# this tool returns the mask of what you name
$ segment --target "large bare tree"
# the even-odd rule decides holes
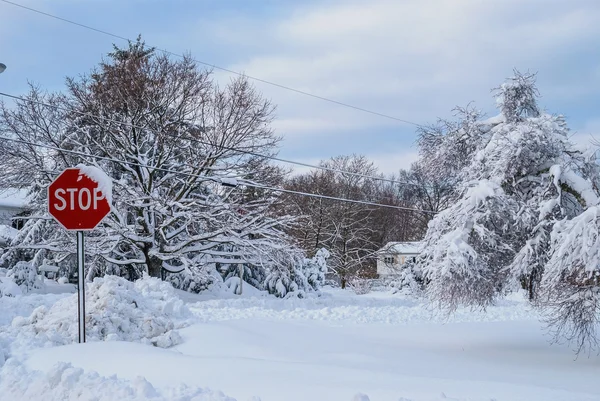
[[[327,199],[293,196],[289,199],[297,205],[298,211],[306,220],[293,232],[309,255],[324,247],[330,252],[329,267],[339,277],[342,287],[372,262],[372,255],[377,246],[373,241],[374,233],[377,229],[372,224],[374,206]],[[354,155],[335,157],[320,164],[324,169],[293,177],[286,186],[292,190],[316,193],[325,196],[362,201],[374,201],[377,196],[377,187],[373,179],[361,176],[372,176],[379,174],[373,164],[363,156]]]

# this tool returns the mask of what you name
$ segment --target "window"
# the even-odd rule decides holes
[[[384,257],[384,263],[387,264],[394,264],[394,258],[392,257]]]

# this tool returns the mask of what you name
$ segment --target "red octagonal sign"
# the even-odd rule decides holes
[[[111,207],[109,200],[112,194],[103,192],[108,192],[112,189],[96,177],[105,175],[99,170],[101,174],[89,174],[77,168],[67,168],[48,186],[48,211],[66,230],[93,230],[110,211]]]

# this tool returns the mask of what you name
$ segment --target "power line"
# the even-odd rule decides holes
[[[97,156],[78,151],[70,150],[51,145],[42,144],[15,138],[0,136],[0,139],[58,151],[77,155],[101,160],[110,161],[121,164],[125,164],[175,174],[212,181],[217,183],[224,184],[228,183],[227,177],[213,177],[190,173],[132,162],[112,158],[103,156]],[[382,204],[373,202],[336,197],[272,187],[266,185],[258,184],[244,180],[237,180],[243,185],[254,188],[271,190],[277,192],[293,194],[318,198],[372,206],[382,207],[406,211],[414,211],[424,213],[435,214],[438,212],[421,209]]]
[[[433,188],[431,185],[419,184],[408,182],[395,180],[383,177],[372,176],[364,174],[323,166],[294,161],[277,157],[254,152],[221,145],[217,145],[195,138],[185,137],[187,140],[209,146],[214,146],[223,149],[277,161],[306,167],[345,174],[357,177],[392,183],[402,185],[420,186],[424,187]],[[80,115],[99,119],[104,121],[127,125],[128,127],[144,129],[144,127],[128,122],[124,122],[101,116],[98,116],[75,110],[68,110],[62,107],[31,99],[26,99],[20,96],[12,95],[4,92],[0,92],[0,96],[2,96],[25,102],[31,102],[43,106],[66,112],[72,112]],[[164,133],[168,136],[174,137],[172,134]]]
[[[288,86],[245,74],[207,62],[196,59],[192,59],[197,63],[232,74],[246,77],[255,81],[270,85],[279,88],[324,101],[334,104],[377,116],[420,127],[423,125],[403,119],[350,104],[332,99]],[[125,41],[132,41],[124,36],[119,35],[81,23],[52,14],[30,7],[7,0],[0,0],[5,3],[45,16],[105,35]],[[183,55],[164,49],[156,47],[155,49],[166,54],[181,58],[183,58]]]

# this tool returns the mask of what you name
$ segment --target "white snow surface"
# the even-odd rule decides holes
[[[104,171],[97,167],[93,166],[88,166],[83,164],[79,164],[75,167],[79,169],[81,174],[87,177],[98,184],[98,188],[102,193],[107,200],[110,206],[112,207],[112,187],[113,185],[112,180]]]
[[[80,368],[75,368],[67,363],[58,363],[46,372],[28,370],[16,360],[12,359],[6,363],[5,367],[0,371],[0,401],[26,400],[31,401],[133,401],[235,401],[221,393],[199,388],[190,388],[184,385],[164,390],[158,390],[142,377],[137,377],[132,380],[123,380],[114,376],[106,377],[101,376],[94,372],[86,372]]]
[[[107,276],[103,278],[97,278],[86,286],[86,336],[91,341],[105,340],[110,341],[120,340],[150,344],[160,347],[169,347],[182,341],[177,329],[186,326],[191,314],[186,305],[175,295],[175,291],[170,284],[154,278],[145,278],[134,283],[115,276]],[[78,337],[77,310],[77,293],[57,300],[51,307],[44,305],[35,308],[28,317],[16,316],[6,330],[16,338],[12,345],[12,353],[17,354],[33,346],[46,347],[73,343]]]
[[[105,318],[121,319],[133,313],[130,309],[117,307],[117,303],[128,304],[133,298],[144,311],[149,304],[158,321],[163,314],[171,316],[179,331],[183,342],[168,348],[155,347],[142,340],[134,323],[129,329],[132,335],[122,335],[119,341],[102,341],[94,328],[87,344],[75,344],[71,331],[52,327],[64,341],[42,343],[29,335],[30,329],[13,330],[15,322],[6,329],[9,319],[0,314],[0,332],[8,339],[3,358],[11,356],[0,370],[0,400],[79,400],[252,401],[568,401],[600,401],[597,379],[600,358],[596,356],[575,358],[567,345],[550,346],[537,317],[520,294],[513,294],[483,312],[460,310],[449,319],[434,314],[418,300],[381,291],[359,296],[350,291],[326,288],[321,297],[312,296],[305,299],[280,299],[255,293],[240,296],[218,293],[186,294],[187,308],[177,297],[180,292],[162,286],[158,280],[148,279],[129,285],[107,276],[112,291],[104,291]],[[11,315],[26,315],[35,303],[44,304],[48,310],[72,308],[61,318],[76,321],[76,299],[68,296],[35,294],[19,297],[30,304],[18,310],[12,298],[0,298],[0,311],[9,310]],[[103,321],[91,315],[104,313],[98,302],[90,301],[88,319]],[[34,321],[37,310],[26,321]],[[221,389],[230,398],[213,389]],[[179,306],[171,309],[167,304]]]
[[[0,297],[14,297],[22,295],[22,291],[20,287],[10,278],[4,277],[0,277]]]

